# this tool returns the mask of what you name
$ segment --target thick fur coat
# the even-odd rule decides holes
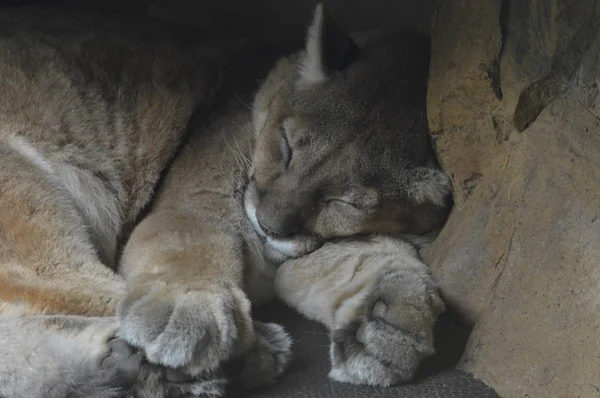
[[[239,376],[248,386],[271,382],[283,371],[290,358],[290,338],[279,325],[253,321],[251,307],[269,300],[275,291],[288,304],[331,329],[332,378],[344,382],[385,386],[411,379],[421,359],[433,352],[432,327],[443,306],[427,268],[406,238],[434,233],[443,225],[451,204],[450,180],[438,167],[430,146],[425,115],[426,38],[405,34],[389,38],[375,37],[355,42],[339,30],[320,5],[308,30],[306,49],[276,61],[251,46],[199,38],[197,33],[179,33],[155,24],[39,10],[3,10],[0,14],[0,348],[0,395],[7,398],[216,396],[222,393],[226,377],[221,366],[237,358],[245,364]]]

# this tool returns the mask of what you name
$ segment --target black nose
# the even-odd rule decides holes
[[[301,228],[301,217],[295,212],[286,212],[269,210],[259,207],[256,215],[258,223],[262,230],[269,236],[277,238],[286,238],[298,233]]]

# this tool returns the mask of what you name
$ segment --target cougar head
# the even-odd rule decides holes
[[[305,49],[300,53],[281,59],[266,79],[256,97],[253,107],[253,122],[256,136],[250,180],[244,195],[244,204],[247,215],[257,233],[264,238],[271,257],[279,261],[306,254],[327,240],[355,235],[379,233],[421,235],[442,228],[452,204],[450,178],[439,168],[431,146],[425,112],[425,101],[429,51],[428,38],[408,33],[372,38],[358,45],[335,25],[322,5],[318,5],[308,31]]]

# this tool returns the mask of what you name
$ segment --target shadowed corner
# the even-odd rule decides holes
[[[434,344],[436,352],[431,356],[426,358],[422,363],[414,379],[415,383],[421,379],[445,370],[455,368],[462,356],[471,333],[472,329],[463,323],[457,311],[450,307],[446,304],[446,311],[439,316],[435,325],[434,332]]]

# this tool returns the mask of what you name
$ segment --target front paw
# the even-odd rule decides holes
[[[154,281],[133,287],[119,305],[117,311],[119,322],[119,335],[132,345],[142,350],[149,362],[182,371],[191,376],[213,371],[224,361],[244,351],[254,343],[254,332],[252,324],[250,304],[242,291],[236,286],[221,284],[205,289],[194,290],[160,281]]]
[[[291,348],[292,342],[290,337],[281,325],[273,323],[266,323],[255,321],[254,324],[256,335],[255,345],[245,354],[243,360],[244,364],[240,379],[243,385],[248,388],[253,388],[271,384],[284,372],[292,357]]]
[[[434,353],[433,340],[433,329],[436,318],[445,308],[428,273],[421,270],[404,269],[387,271],[379,277],[363,305],[354,318],[343,320],[332,332],[331,354],[332,368],[329,377],[333,380],[355,384],[364,384],[378,386],[387,386],[407,381],[413,377],[423,359]]]
[[[114,383],[119,387],[113,390],[120,392],[122,397],[133,398],[167,398],[194,397],[218,397],[223,395],[226,381],[221,372],[213,372],[196,377],[192,377],[180,371],[149,363],[140,350],[130,345],[122,338],[113,338],[108,342],[109,349],[106,357],[102,360],[101,369],[112,371]]]

